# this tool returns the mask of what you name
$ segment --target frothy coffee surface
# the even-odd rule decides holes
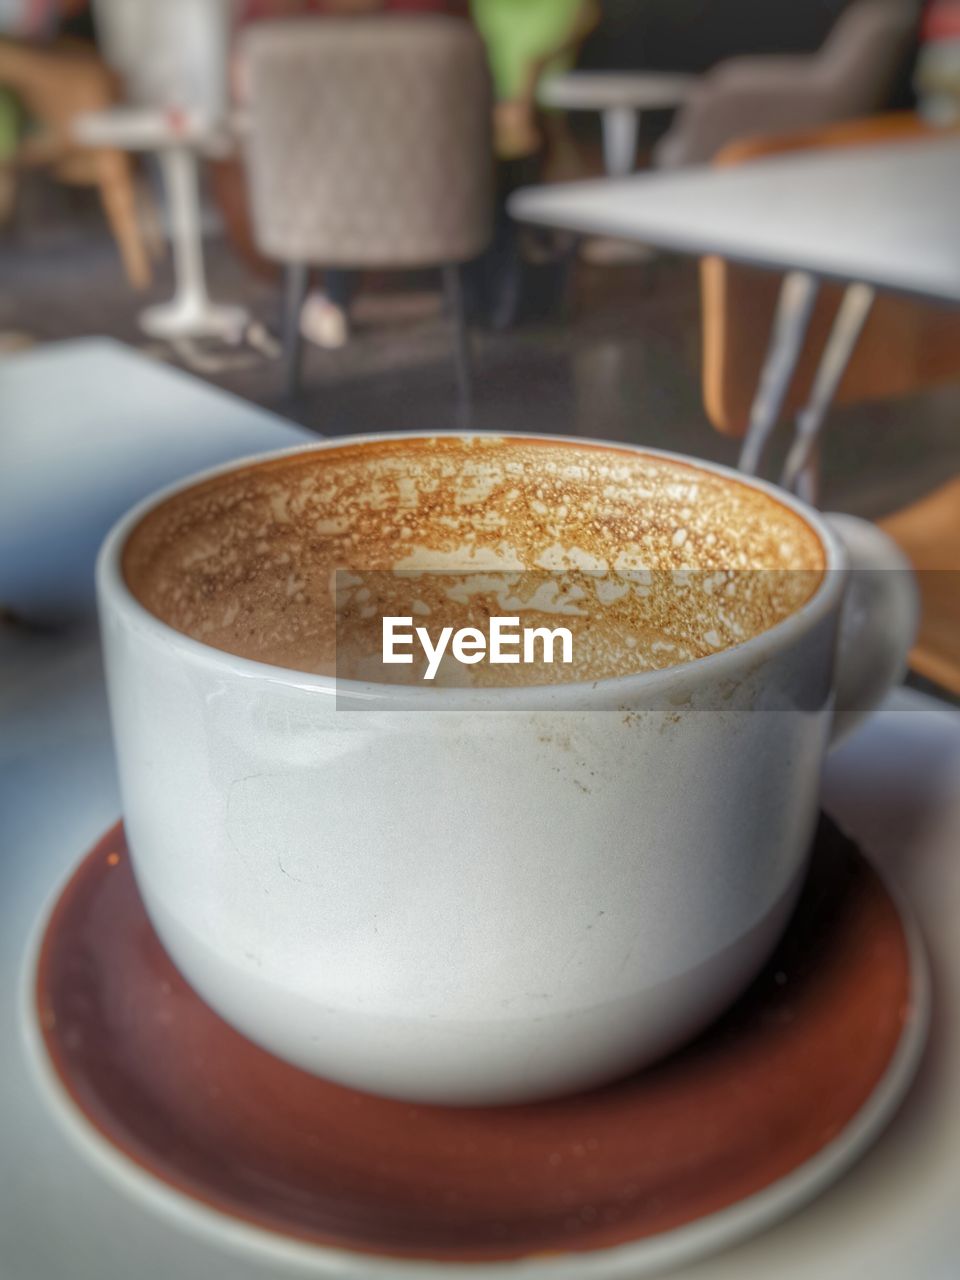
[[[433,684],[521,684],[586,680],[674,665],[742,643],[797,611],[816,590],[825,567],[822,543],[804,519],[772,497],[698,467],[612,447],[489,437],[453,437],[354,444],[297,454],[223,474],[178,494],[148,514],[132,533],[123,552],[123,575],[138,601],[168,625],[213,647],[278,666],[345,677],[420,682],[422,666],[380,667],[382,615],[410,615],[433,634],[443,626],[483,626],[491,614],[520,616],[523,626],[566,626],[574,635],[574,663],[548,666],[469,666],[446,658]]]

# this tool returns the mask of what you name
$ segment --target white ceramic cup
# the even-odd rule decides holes
[[[652,1061],[707,1025],[751,980],[785,927],[802,880],[818,810],[822,761],[834,734],[879,699],[901,675],[917,621],[913,582],[895,546],[874,527],[848,517],[828,518],[766,484],[699,460],[692,465],[767,492],[802,515],[822,543],[828,569],[811,599],[787,619],[740,645],[678,666],[585,684],[471,690],[351,684],[243,659],[178,633],[140,605],[124,581],[120,562],[127,537],[147,512],[200,479],[184,481],[133,509],[108,535],[98,562],[99,607],[125,820],[137,880],[152,923],[179,969],[211,1007],[249,1038],[302,1068],[369,1091],[429,1102],[479,1104],[526,1101],[593,1086]],[[848,565],[877,569],[848,608]]]

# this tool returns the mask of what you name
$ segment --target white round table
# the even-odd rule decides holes
[[[684,102],[696,82],[696,76],[678,73],[638,72],[593,72],[574,71],[546,78],[537,95],[542,106],[568,110],[593,110],[601,112],[605,168],[610,176],[623,176],[632,172],[635,166],[640,113],[644,110],[675,108]]]
[[[79,115],[73,125],[74,137],[81,145],[158,153],[167,200],[176,284],[171,302],[144,309],[139,318],[142,329],[154,338],[215,337],[237,341],[249,317],[242,307],[212,303],[207,290],[204,268],[197,170],[197,153],[215,148],[224,133],[224,126],[197,112],[189,110],[122,107]]]

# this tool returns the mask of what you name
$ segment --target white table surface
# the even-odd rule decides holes
[[[311,433],[234,396],[111,340],[93,339],[55,343],[0,360],[0,603],[30,617],[89,612],[93,605],[93,563],[102,538],[115,519],[143,496],[181,477],[235,457],[303,443],[315,438]]]
[[[93,147],[110,147],[134,151],[158,150],[171,145],[205,146],[223,131],[227,123],[196,109],[165,109],[149,107],[121,107],[81,113],[75,117],[72,127],[74,137],[81,145]]]
[[[842,281],[857,281],[960,305],[960,135],[927,141],[798,153],[719,170],[706,167],[521,189],[509,201],[510,212],[518,219],[593,235],[613,236],[696,255],[716,254],[738,261],[781,270],[795,268]]]
[[[545,78],[538,90],[538,99],[545,106],[571,110],[601,110],[607,108],[624,107],[642,110],[674,107],[685,99],[698,79],[694,75],[671,72],[598,72],[572,71]]]
[[[130,1280],[265,1280],[280,1273],[225,1254],[179,1233],[122,1197],[84,1165],[45,1112],[28,1075],[16,1027],[17,986],[26,938],[53,886],[120,813],[96,640],[92,632],[38,638],[0,627],[0,1045],[0,1272],[5,1280]],[[816,1202],[772,1230],[702,1263],[669,1274],[676,1280],[907,1280],[956,1280],[960,1246],[960,928],[960,713],[913,693],[900,692],[829,760],[826,805],[890,871],[906,891],[920,919],[931,957],[935,1004],[931,1044],[916,1086],[889,1130],[859,1165]]]
[[[0,1274],[3,1280],[263,1280],[281,1273],[234,1258],[174,1231],[116,1193],[81,1161],[45,1112],[27,1070],[16,1025],[20,972],[27,937],[54,885],[119,816],[119,802],[96,636],[90,624],[45,636],[0,624]],[[932,1042],[916,1086],[890,1129],[862,1162],[822,1198],[786,1222],[737,1248],[671,1275],[677,1280],[906,1280],[956,1280],[960,1243],[960,928],[960,713],[918,695],[900,692],[829,760],[825,794],[827,807],[895,877],[915,907],[928,945],[935,984]],[[192,412],[204,406],[166,370],[142,370],[148,387],[191,410],[169,428],[193,449],[253,448],[258,424],[269,435],[285,425],[214,392],[206,418]],[[106,449],[130,442],[116,431],[135,431],[139,413],[154,413],[147,394],[115,401],[92,377],[74,401],[75,415],[102,433]],[[46,439],[50,455],[79,448],[62,392],[52,400]],[[62,355],[116,356],[133,380],[134,367],[125,353],[97,344],[77,344]],[[54,501],[70,492],[66,481],[50,491]],[[110,403],[126,406],[110,427]],[[7,471],[7,496],[19,487]]]

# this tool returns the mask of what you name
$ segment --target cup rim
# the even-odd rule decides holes
[[[846,551],[821,513],[771,482],[740,472],[730,466],[666,450],[624,442],[565,435],[474,430],[415,430],[344,435],[239,457],[186,476],[143,498],[116,521],[101,544],[96,564],[96,582],[101,625],[108,608],[124,615],[125,622],[182,652],[189,660],[241,677],[258,679],[363,704],[386,703],[433,710],[500,709],[522,700],[525,707],[550,707],[618,689],[628,696],[635,691],[670,693],[672,685],[721,678],[746,665],[751,668],[779,653],[809,631],[834,607],[842,593],[848,568]],[[221,475],[297,455],[382,442],[464,437],[523,442],[537,441],[653,457],[705,471],[760,492],[799,516],[817,537],[825,558],[822,580],[812,595],[801,607],[767,629],[738,644],[664,668],[604,677],[596,680],[537,685],[439,688],[353,680],[303,671],[248,658],[214,647],[177,630],[139,603],[125,580],[121,558],[128,538],[144,518],[172,498]]]

